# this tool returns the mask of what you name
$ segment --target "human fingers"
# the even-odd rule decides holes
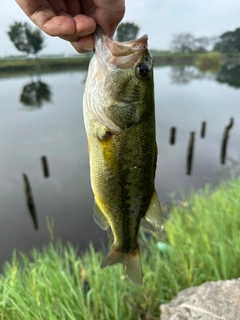
[[[73,42],[77,41],[82,37],[84,37],[91,34],[95,31],[96,27],[96,23],[94,19],[84,15],[80,14],[72,18],[75,27],[74,29],[74,33],[70,34],[63,33],[63,34],[58,33],[57,35],[61,38],[68,41]],[[58,27],[58,23],[51,21],[50,21],[46,23],[46,29],[47,27],[49,31],[50,29],[52,34],[53,33],[55,28],[57,32]],[[59,18],[61,17],[56,17]]]
[[[92,34],[80,38],[78,41],[72,42],[71,43],[75,50],[80,53],[85,53],[90,51],[93,50],[94,46],[93,34]]]
[[[53,1],[54,9],[47,0],[33,0],[29,1],[25,0],[16,0],[17,3],[30,19],[42,30],[46,33],[52,36],[65,35],[73,34],[75,31],[75,23],[71,17],[67,15],[65,4],[63,0],[59,0],[57,5],[55,0]],[[60,12],[62,16],[57,16]]]
[[[17,2],[23,10],[35,24],[47,34],[53,36],[58,36],[63,39],[72,42],[74,42],[87,35],[93,33],[96,27],[95,21],[91,18],[87,16],[79,14],[74,17],[74,18],[68,15],[67,11],[76,12],[81,10],[80,6],[79,1],[70,0],[72,4],[70,7],[66,8],[64,1],[52,0],[48,1],[44,0],[39,1],[33,0],[27,4],[25,0],[16,0]],[[59,16],[55,15],[59,13]]]
[[[117,26],[124,16],[125,12],[125,1],[123,0],[94,0],[95,6],[96,4],[96,9],[94,14],[93,17],[96,21],[97,24],[101,26],[101,27],[109,37],[113,36]]]
[[[113,35],[118,24],[124,16],[125,10],[125,4],[124,0],[93,0],[93,3],[89,0],[82,1],[82,9],[84,13],[88,13],[95,21],[95,26],[92,32],[94,32],[97,24],[99,24],[108,36],[113,36]],[[89,35],[81,37],[78,41],[71,42],[76,51],[80,53],[83,53],[93,49],[94,45],[93,34],[89,34]],[[78,23],[77,30],[81,25],[81,23]]]
[[[67,12],[67,13],[73,17],[81,13],[83,13],[81,5],[81,0],[65,0],[65,4]]]
[[[77,33],[79,33],[79,38],[78,36],[75,40],[71,41],[71,43],[77,52],[82,53],[88,52],[94,48],[94,45],[93,34],[96,28],[96,24],[95,20],[87,16],[83,15],[78,15],[73,18],[75,22],[76,26]]]

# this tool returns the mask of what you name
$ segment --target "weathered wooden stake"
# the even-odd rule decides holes
[[[171,127],[170,130],[170,136],[169,143],[170,145],[174,145],[176,140],[176,127]]]
[[[28,177],[24,172],[23,175],[23,179],[25,191],[26,201],[26,203],[28,207],[30,214],[31,215],[35,230],[39,230],[38,229],[37,212],[36,212],[34,200],[31,189],[31,186]]]
[[[203,138],[205,137],[206,131],[206,123],[204,120],[201,125],[201,132],[200,137]]]
[[[45,178],[49,177],[50,176],[49,171],[48,163],[47,158],[46,156],[42,156],[41,159],[42,166],[43,170],[43,174]]]
[[[190,132],[189,142],[188,145],[187,154],[187,158],[186,173],[187,175],[191,175],[192,170],[192,166],[194,150],[195,136],[195,132]]]
[[[234,120],[235,119],[231,118],[229,124],[225,127],[222,140],[220,155],[220,163],[224,165],[226,162],[227,150],[227,146],[229,138],[229,133],[234,124]]]

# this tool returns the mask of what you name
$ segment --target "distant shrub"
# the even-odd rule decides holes
[[[208,52],[210,53],[205,53],[200,55],[196,62],[196,66],[202,71],[204,72],[209,71],[215,73],[217,73],[223,62],[222,55],[220,52]]]

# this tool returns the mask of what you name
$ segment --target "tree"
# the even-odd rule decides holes
[[[139,31],[139,27],[133,23],[128,23],[122,23],[118,26],[117,31],[117,41],[121,42],[126,41],[128,41],[136,39],[137,35]]]
[[[43,49],[44,45],[43,43],[44,41],[41,31],[37,28],[33,30],[30,25],[26,23],[16,22],[14,24],[10,25],[10,28],[8,32],[10,39],[18,50],[26,52],[28,55],[32,54],[36,55],[39,51]]]
[[[178,53],[190,53],[193,51],[194,43],[194,39],[195,39],[193,35],[189,33],[180,33],[182,34],[175,35],[173,36],[172,45],[172,51]]]
[[[178,53],[190,53],[195,52],[197,53],[206,52],[208,47],[210,43],[210,39],[206,37],[203,37],[195,38],[192,34],[188,33],[182,33],[173,36],[172,45],[172,51]]]
[[[238,28],[234,31],[229,31],[224,33],[219,37],[219,41],[215,44],[214,50],[219,51],[225,53],[231,53],[240,52],[240,28]]]
[[[198,37],[200,38],[195,38],[194,41],[194,52],[196,52],[200,53],[205,52],[207,51],[207,47],[208,47],[210,43],[210,39],[206,37]]]

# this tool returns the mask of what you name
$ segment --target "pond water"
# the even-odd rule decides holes
[[[50,235],[47,225],[47,219],[54,222],[54,237],[65,242],[69,241],[84,251],[90,240],[98,250],[108,237],[93,221],[92,212],[93,198],[90,186],[87,144],[82,115],[82,98],[87,71],[77,71],[42,75],[33,77],[25,76],[0,79],[0,148],[1,152],[0,167],[0,265],[7,259],[11,259],[13,247],[28,253],[32,247],[40,247],[50,241]],[[156,177],[156,188],[161,202],[169,202],[174,191],[177,197],[183,192],[187,194],[193,189],[202,188],[206,182],[216,183],[224,174],[231,163],[238,163],[239,157],[240,125],[240,66],[224,66],[218,75],[202,74],[195,68],[179,66],[171,67],[155,67],[155,91],[157,139],[159,153]],[[38,228],[36,232],[26,201],[23,173],[28,177],[35,204]],[[42,156],[46,156],[49,168],[49,177],[44,176],[41,159]],[[175,144],[170,144],[170,129],[175,128]],[[206,123],[204,138],[200,136],[202,121]]]

